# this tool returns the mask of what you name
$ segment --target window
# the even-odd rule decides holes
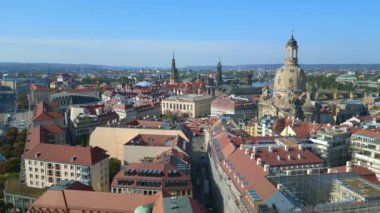
[[[74,175],[73,171],[72,173],[71,171],[70,176],[73,177]]]
[[[67,169],[69,167],[66,165],[64,165],[64,169]]]
[[[42,162],[40,162],[40,166],[43,166],[45,164]]]
[[[29,169],[29,171],[32,171],[33,170],[30,166]]]
[[[35,183],[32,181],[30,181],[30,185],[33,185]]]
[[[34,175],[30,174],[30,178],[33,178],[33,176]]]
[[[32,163],[33,162],[29,160],[28,162],[30,166]]]

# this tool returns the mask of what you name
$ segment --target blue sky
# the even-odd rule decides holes
[[[35,0],[31,1],[3,0],[0,5],[0,61],[25,62],[87,63],[96,64],[147,66],[170,66],[171,52],[175,51],[178,66],[197,65],[215,65],[220,55],[224,64],[249,64],[282,63],[283,59],[284,46],[293,28],[299,44],[299,63],[380,63],[380,1],[374,0],[361,1],[353,0],[295,0],[291,1],[277,0],[217,0],[193,0],[189,1],[143,0]]]

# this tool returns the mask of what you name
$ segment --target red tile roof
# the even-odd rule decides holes
[[[227,160],[232,166],[233,164],[234,169],[230,171],[224,163],[221,164],[225,172],[230,178],[233,182],[238,190],[243,194],[246,194],[246,191],[252,189],[256,191],[260,195],[262,199],[259,204],[265,203],[277,190],[276,186],[275,186],[266,178],[266,174],[264,171],[262,166],[256,164],[256,160],[251,160],[249,155],[245,155],[244,150],[238,149],[231,154]],[[246,185],[241,188],[241,182],[243,182],[246,181]],[[240,175],[241,179],[238,184],[238,175]]]
[[[50,125],[40,126],[34,127],[28,131],[26,140],[25,145],[25,150],[30,150],[40,143],[56,143],[54,135],[59,134],[64,134],[65,132],[62,128],[54,124]]]
[[[98,147],[85,147],[62,145],[53,144],[48,144],[40,143],[30,150],[25,152],[24,155],[25,159],[26,159],[55,162],[72,164],[76,164],[90,166],[99,162],[100,161],[105,159],[109,157],[106,153],[106,151]]]
[[[173,165],[168,162],[164,162],[160,163],[132,163],[128,164],[127,168],[134,170],[134,175],[125,175],[125,168],[115,175],[111,184],[112,187],[125,188],[146,188],[143,186],[138,186],[136,182],[139,181],[157,181],[161,182],[161,185],[154,188],[158,188],[164,191],[169,187],[165,186],[165,182],[170,181],[187,181],[187,185],[172,187],[169,188],[179,188],[188,190],[192,190],[191,178],[187,175],[179,170]],[[162,172],[163,176],[159,177],[143,176],[137,175],[137,171],[142,169],[149,170],[157,170]],[[119,185],[118,180],[129,180],[134,182],[130,185]],[[179,175],[174,177],[169,177],[169,171],[173,171],[173,169],[177,171]]]
[[[158,198],[162,197],[161,193],[154,195],[147,196],[134,194],[125,194],[101,192],[70,190],[49,190],[30,205],[29,210],[43,210],[58,211],[63,210],[66,212],[82,212],[84,211],[118,213],[127,213],[134,212],[137,207],[143,205],[153,204]]]
[[[370,130],[363,129],[359,130],[352,134],[364,135],[369,137],[380,138],[380,132],[371,131],[371,130]]]
[[[282,166],[295,165],[316,164],[320,164],[325,162],[320,158],[308,150],[300,150],[297,148],[289,147],[287,152],[284,148],[279,148],[275,147],[271,153],[268,148],[261,148],[256,151],[256,159],[261,158],[264,163],[274,167]],[[301,158],[298,157],[300,156]],[[277,158],[279,157],[280,159]]]
[[[34,84],[31,84],[30,86],[30,90],[34,91],[35,92],[57,92],[57,89],[55,89],[51,88],[38,85]]]

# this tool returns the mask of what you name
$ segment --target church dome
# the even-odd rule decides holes
[[[288,90],[299,92],[304,92],[306,89],[306,76],[303,69],[298,66],[294,65],[284,65],[284,66],[277,70],[277,72],[274,79],[274,90],[277,91],[290,91]]]
[[[135,209],[134,213],[149,213],[151,212],[151,208],[149,206],[141,205],[143,206],[139,206]]]
[[[288,42],[287,41],[287,46],[293,46],[293,47],[297,46],[297,41],[295,40],[293,34],[292,36]]]

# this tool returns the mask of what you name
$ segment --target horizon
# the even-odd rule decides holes
[[[212,66],[217,63],[220,56],[224,66],[268,64],[283,64],[285,45],[293,31],[299,46],[299,64],[378,64],[380,56],[380,45],[377,41],[380,36],[380,29],[373,27],[380,25],[376,8],[380,7],[380,2],[370,1],[365,4],[359,2],[333,1],[305,2],[300,0],[288,2],[284,5],[281,0],[274,0],[270,2],[255,2],[243,0],[233,2],[223,1],[194,1],[179,4],[175,1],[156,2],[152,1],[137,2],[111,1],[69,1],[52,3],[46,0],[41,0],[30,2],[23,0],[7,2],[0,8],[0,62],[31,63],[85,64],[107,66],[154,67],[169,67],[173,51],[175,52],[177,67],[202,66]]]

